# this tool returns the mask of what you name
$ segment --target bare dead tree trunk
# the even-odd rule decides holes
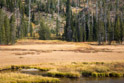
[[[105,29],[105,41],[106,43],[108,39],[107,32],[107,17],[106,19],[107,15],[106,17],[107,9],[107,5],[105,6],[104,17]]]
[[[28,34],[30,32],[30,28],[31,18],[31,0],[29,0],[29,19],[28,30]]]

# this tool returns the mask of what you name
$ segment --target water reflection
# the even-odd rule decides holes
[[[65,78],[61,80],[61,83],[124,83],[124,78],[82,78],[75,80],[67,79]]]

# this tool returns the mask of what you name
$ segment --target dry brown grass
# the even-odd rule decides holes
[[[58,83],[60,80],[56,78],[51,78],[47,77],[37,76],[30,75],[18,73],[0,73],[0,83]]]
[[[0,66],[15,65],[28,65],[44,63],[49,63],[62,64],[66,64],[74,62],[119,62],[124,61],[124,45],[110,45],[112,46],[106,45],[100,46],[96,45],[96,42],[76,42],[78,43],[73,42],[69,42],[57,40],[45,40],[47,41],[39,40],[32,40],[25,39],[23,40],[18,40],[18,43],[17,41],[16,45],[5,46],[1,46],[0,49]]]

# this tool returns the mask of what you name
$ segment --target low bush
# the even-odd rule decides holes
[[[61,77],[74,78],[79,78],[80,76],[80,74],[75,72],[69,72],[71,73],[67,72],[49,72],[48,71],[47,76],[56,77]]]
[[[108,76],[113,77],[123,77],[123,74],[115,72],[112,72],[108,74],[110,75]]]
[[[92,75],[92,71],[84,70],[82,72],[81,70],[82,76],[86,77],[90,77]]]

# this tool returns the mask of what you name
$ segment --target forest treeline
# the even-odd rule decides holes
[[[112,41],[115,41],[119,43],[123,42],[124,38],[124,6],[121,4],[124,3],[119,0],[97,0],[93,3],[95,4],[94,13],[93,10],[90,10],[90,5],[88,1],[90,1],[91,0],[87,0],[86,5],[82,11],[77,14],[76,15],[71,13],[72,6],[70,0],[67,0],[66,13],[66,22],[65,31],[64,35],[66,40],[73,41],[79,41],[77,42],[84,41],[98,41],[99,44],[103,44],[101,43],[104,42],[108,41],[110,45]],[[77,4],[77,7],[81,6],[79,5],[81,4]]]
[[[116,41],[118,43],[122,43],[124,40],[124,2],[121,0],[0,0],[0,44],[14,44],[18,38],[19,39],[26,37],[35,37],[35,33],[39,35],[39,39],[44,39],[42,40],[50,39],[51,34],[52,34],[56,35],[57,39],[59,36],[62,40],[78,42],[94,41],[98,41],[99,44],[102,44],[104,42],[108,42],[110,45],[112,41]],[[54,14],[58,15],[56,19],[56,28],[52,31],[46,22],[45,22],[40,13],[50,14],[52,17],[50,18],[54,18]],[[65,19],[65,23],[63,29],[63,35],[60,34],[60,27],[59,25],[61,24],[60,19],[59,21],[60,17]],[[6,15],[4,8],[7,11],[11,12],[12,15],[8,16],[9,15]],[[32,26],[32,22],[35,25],[39,25],[39,27],[37,27],[37,29]],[[36,13],[38,13],[40,17],[38,18],[40,19],[36,19]]]

